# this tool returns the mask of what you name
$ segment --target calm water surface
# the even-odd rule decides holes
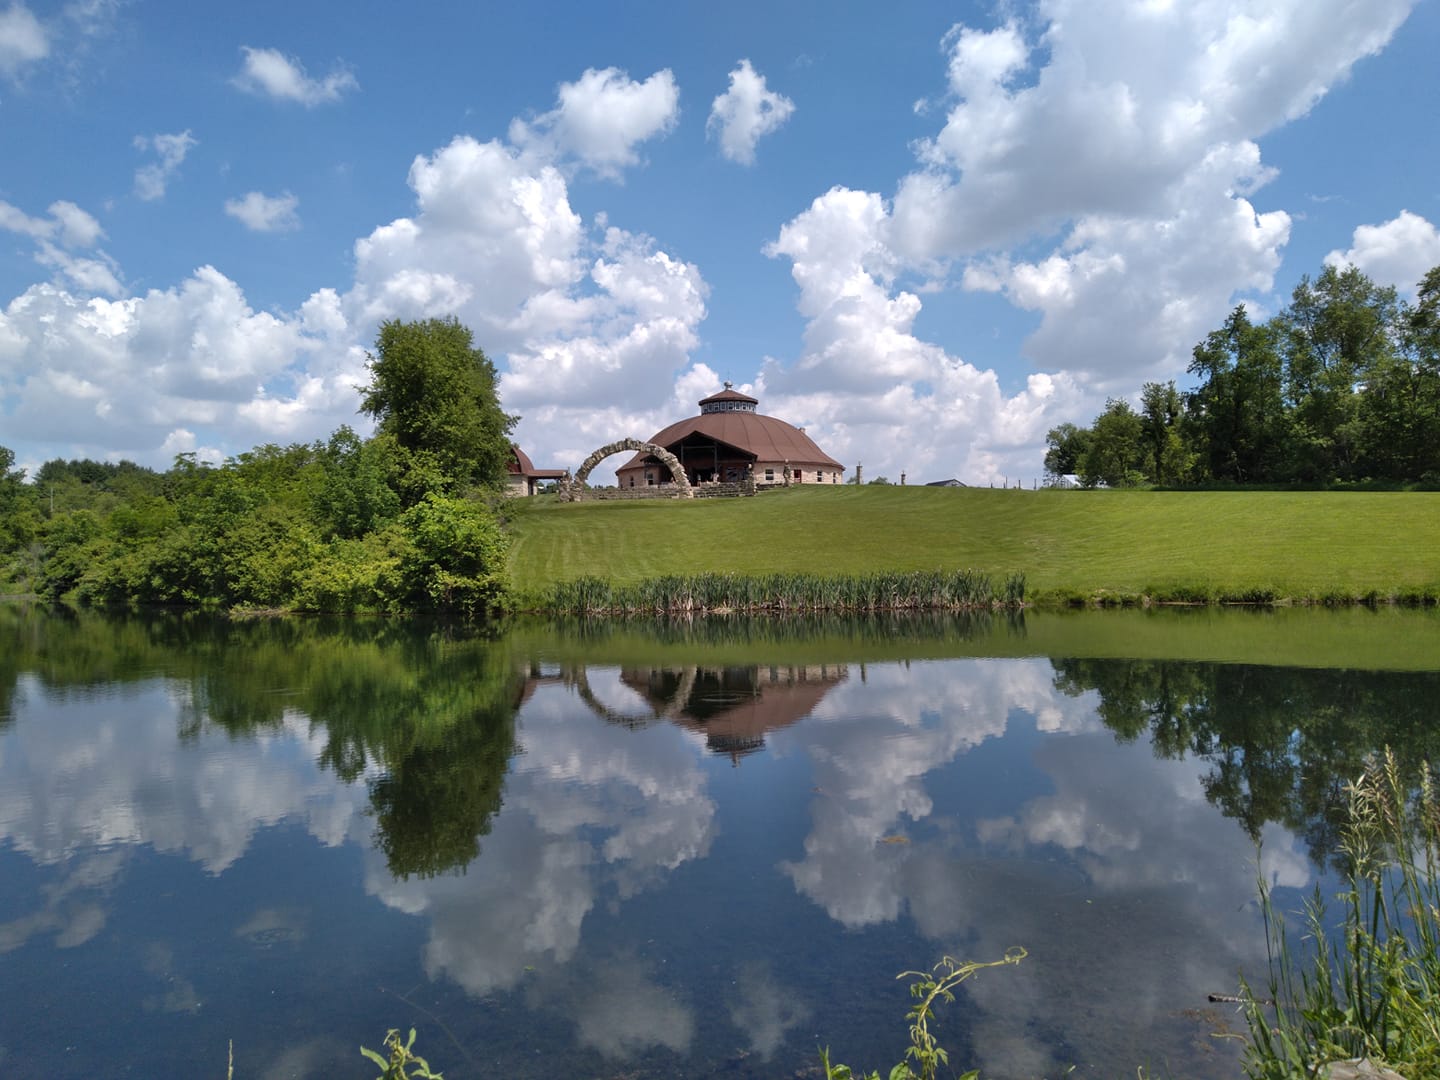
[[[812,1075],[819,1044],[851,1064],[887,1069],[903,1053],[907,996],[895,973],[951,955],[989,960],[1022,945],[1030,958],[972,982],[938,1020],[953,1062],[997,1078],[1044,1076],[1238,1076],[1240,1017],[1206,999],[1264,971],[1264,942],[1254,897],[1259,872],[1290,902],[1324,879],[1345,777],[1378,745],[1440,759],[1434,721],[1440,674],[1411,659],[1391,671],[1242,662],[1297,627],[1251,616],[1217,626],[1220,660],[1106,658],[1171,634],[1185,615],[1120,624],[1104,613],[971,623],[710,626],[704,631],[526,626],[497,636],[393,623],[75,616],[6,607],[0,619],[0,1077],[222,1076],[231,1039],[239,1078],[371,1076],[355,1049],[395,1026],[419,1028],[419,1047],[446,1076],[785,1077]],[[1329,654],[1377,656],[1363,624],[1334,624]],[[1434,637],[1436,620],[1418,614],[1396,640]]]

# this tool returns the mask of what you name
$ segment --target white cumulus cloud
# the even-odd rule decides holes
[[[898,470],[981,482],[1036,469],[1045,430],[1064,420],[1087,419],[1107,394],[1131,392],[1146,378],[1172,378],[1183,371],[1191,346],[1242,296],[1269,292],[1290,234],[1291,216],[1256,199],[1275,172],[1262,161],[1257,139],[1304,114],[1363,58],[1383,48],[1413,7],[1412,0],[1384,0],[1361,8],[1342,0],[1278,0],[1264,5],[1236,0],[1137,5],[1124,0],[1043,0],[990,29],[958,25],[944,38],[948,108],[940,131],[916,144],[917,167],[898,180],[893,197],[836,187],[786,224],[766,251],[789,260],[806,326],[798,358],[766,365],[762,378],[772,410],[795,422],[818,425],[821,444],[849,465],[860,459],[895,479]],[[916,331],[922,296],[958,284],[967,292],[997,294],[1041,321],[1022,348],[1034,371],[1023,387],[1001,388],[998,378]]]
[[[1361,59],[1383,48],[1413,6],[1411,0],[1382,0],[1359,8],[1345,0],[1281,0],[1263,5],[1222,0],[1160,6],[1117,0],[1046,0],[1036,10],[1043,29],[1028,41],[1016,22],[985,32],[961,26],[950,35],[949,87],[956,100],[940,133],[920,146],[923,169],[906,178],[896,197],[896,215],[903,249],[921,256],[960,254],[1014,243],[1089,214],[1148,214],[1160,199],[1219,148],[1252,140],[1303,114]]]
[[[573,158],[603,176],[618,177],[621,169],[639,163],[638,144],[671,131],[679,118],[679,90],[671,70],[664,69],[637,83],[624,72],[614,67],[586,70],[577,81],[560,85],[556,108],[530,120],[516,119],[511,123],[509,137],[513,144],[549,160]]]
[[[57,200],[48,207],[49,218],[33,218],[8,202],[0,201],[0,228],[38,239],[57,240],[67,247],[92,248],[105,234],[98,221],[89,213],[68,200]]]
[[[707,123],[707,135],[718,138],[723,156],[746,166],[754,163],[756,146],[760,138],[779,129],[795,111],[794,103],[783,95],[768,89],[765,77],[756,72],[748,59],[742,59],[737,67],[730,73],[728,90],[714,99]]]
[[[558,452],[572,465],[618,431],[646,435],[671,418],[673,380],[690,369],[708,289],[698,269],[643,234],[582,219],[572,207],[562,160],[583,151],[593,163],[631,161],[635,140],[663,128],[673,114],[673,81],[667,72],[637,84],[613,73],[573,84],[641,99],[630,119],[611,117],[613,141],[582,139],[583,124],[568,114],[546,120],[547,146],[459,137],[411,164],[414,210],[355,241],[355,278],[348,288],[321,288],[296,312],[255,311],[238,283],[205,266],[181,284],[119,301],[119,268],[98,250],[70,250],[65,243],[101,237],[98,224],[76,206],[57,203],[45,218],[0,203],[0,227],[32,238],[57,281],[31,287],[0,313],[0,396],[16,434],[65,454],[122,455],[163,464],[181,431],[198,448],[221,446],[231,453],[259,441],[314,438],[356,419],[356,386],[365,383],[365,345],[382,319],[457,316],[502,370],[502,403],[527,417],[526,444],[547,460]],[[295,197],[254,192],[229,201],[226,211],[253,229],[293,225]],[[172,172],[194,141],[188,133],[143,141]],[[670,103],[646,120],[643,103],[657,87]],[[562,93],[562,114],[577,99]]]
[[[36,261],[42,265],[56,270],[61,278],[83,292],[115,297],[122,296],[126,290],[120,280],[118,264],[102,251],[89,255],[78,255],[47,241],[42,241],[35,256]]]
[[[570,204],[567,180],[555,165],[539,163],[529,152],[500,142],[459,137],[433,154],[415,159],[409,178],[418,200],[415,214],[378,228],[356,244],[357,283],[346,299],[357,323],[455,314],[474,331],[476,340],[502,365],[501,394],[506,409],[522,414],[521,439],[548,460],[560,454],[565,464],[578,464],[595,446],[630,432],[644,438],[672,418],[671,388],[697,344],[708,288],[697,267],[661,249],[652,238],[617,228],[588,230]]]
[[[169,181],[197,142],[188,130],[178,133],[134,137],[133,144],[137,150],[156,153],[158,160],[145,165],[136,170],[134,188],[136,196],[145,201],[159,200],[165,195]]]
[[[276,49],[241,46],[244,57],[241,71],[230,81],[239,89],[258,96],[301,104],[307,108],[339,101],[345,94],[359,88],[358,81],[346,67],[339,65],[322,79],[311,78],[301,63]]]
[[[292,231],[301,227],[297,211],[299,198],[287,191],[277,196],[269,196],[257,191],[251,191],[240,197],[227,200],[224,205],[225,213],[239,221],[249,230],[259,232],[275,232]]]
[[[815,200],[809,208],[786,225],[766,253],[791,259],[792,275],[800,289],[798,307],[807,320],[802,356],[789,370],[772,361],[763,369],[764,409],[802,426],[849,469],[863,461],[867,476],[942,478],[952,476],[983,482],[1021,476],[1023,462],[1034,455],[1057,409],[1073,409],[1086,398],[1070,375],[1033,374],[1022,389],[1007,394],[994,370],[982,370],[915,334],[913,325],[923,306],[919,296],[893,285],[901,260],[886,242],[892,221],[880,195],[837,188]]]
[[[0,201],[0,228],[36,240],[35,262],[57,272],[56,280],[65,282],[84,291],[113,297],[122,295],[124,290],[119,277],[119,267],[109,255],[99,250],[82,253],[95,247],[105,235],[104,230],[93,216],[73,202],[60,199],[49,206],[47,217],[32,217],[8,202]]]
[[[50,38],[43,25],[24,4],[14,3],[0,13],[0,73],[10,78],[17,78],[26,67],[47,57],[51,52]]]
[[[96,50],[118,25],[124,5],[120,0],[69,0],[40,4],[38,17],[22,0],[15,0],[0,7],[0,78],[40,95],[56,91],[71,97],[104,72],[104,64],[97,63]]]
[[[1326,264],[1342,267],[1352,264],[1381,284],[1394,286],[1403,293],[1413,296],[1418,283],[1430,269],[1440,265],[1440,230],[1427,219],[1403,209],[1397,217],[1378,225],[1361,225],[1354,230],[1351,247],[1345,251],[1334,250],[1325,257]]]
[[[201,268],[180,285],[114,301],[92,294],[104,289],[34,285],[0,312],[0,398],[7,404],[7,434],[51,448],[54,453],[130,458],[158,462],[180,428],[189,432],[192,445],[234,452],[259,442],[313,437],[355,419],[355,386],[364,381],[364,351],[352,345],[347,327],[329,313],[338,304],[333,294],[318,293],[294,316],[255,311],[238,285],[210,266]]]
[[[1292,220],[1284,211],[1257,212],[1249,201],[1225,187],[1259,168],[1259,148],[1248,143],[1220,148],[1171,191],[1153,215],[1093,214],[1076,223],[1065,245],[1036,261],[979,263],[968,282],[971,288],[1000,289],[1013,304],[1042,315],[1041,325],[1026,345],[1034,358],[1092,381],[1107,392],[1132,392],[1143,378],[1169,378],[1186,366],[1191,348],[1224,315],[1237,290],[1266,291],[1271,285]]]

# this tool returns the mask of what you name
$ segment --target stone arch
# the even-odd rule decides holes
[[[645,716],[624,713],[602,703],[592,690],[588,681],[588,669],[581,667],[575,680],[578,696],[596,716],[606,722],[637,730],[663,720],[675,722],[683,718],[698,674],[698,666],[692,665],[681,670],[680,682],[670,701],[662,707],[650,704],[651,715]]]
[[[576,473],[570,489],[569,499],[574,500],[583,488],[590,473],[597,464],[606,457],[628,451],[650,453],[669,469],[678,490],[679,498],[693,498],[693,491],[680,461],[667,450],[659,445],[630,438],[626,438],[600,447],[587,458]]]

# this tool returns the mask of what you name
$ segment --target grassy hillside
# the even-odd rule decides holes
[[[1191,586],[1213,590],[1273,589],[1279,597],[1317,597],[1440,588],[1440,493],[1370,492],[1172,492],[957,489],[868,486],[791,489],[747,499],[562,504],[545,501],[513,504],[511,568],[514,584],[526,593],[560,581],[591,574],[621,581],[704,571],[756,574],[777,571],[856,574],[882,569],[976,568],[998,575],[1022,570],[1034,596],[1152,593]]]

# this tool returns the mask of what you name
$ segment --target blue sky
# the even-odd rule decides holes
[[[345,422],[364,430],[356,392],[379,320],[456,314],[500,369],[503,405],[522,417],[516,436],[540,466],[573,466],[601,442],[654,433],[728,378],[866,475],[1027,484],[1039,475],[1045,431],[1062,421],[1088,422],[1108,396],[1135,394],[1146,379],[1184,379],[1191,347],[1239,301],[1266,315],[1327,260],[1348,261],[1405,292],[1440,258],[1440,80],[1433,60],[1440,33],[1435,0],[1051,0],[990,4],[480,4],[254,3],[241,7],[91,0],[62,4],[0,2],[0,441],[29,466],[53,457],[127,458],[162,467],[179,451],[217,461],[262,442],[313,441]]]

